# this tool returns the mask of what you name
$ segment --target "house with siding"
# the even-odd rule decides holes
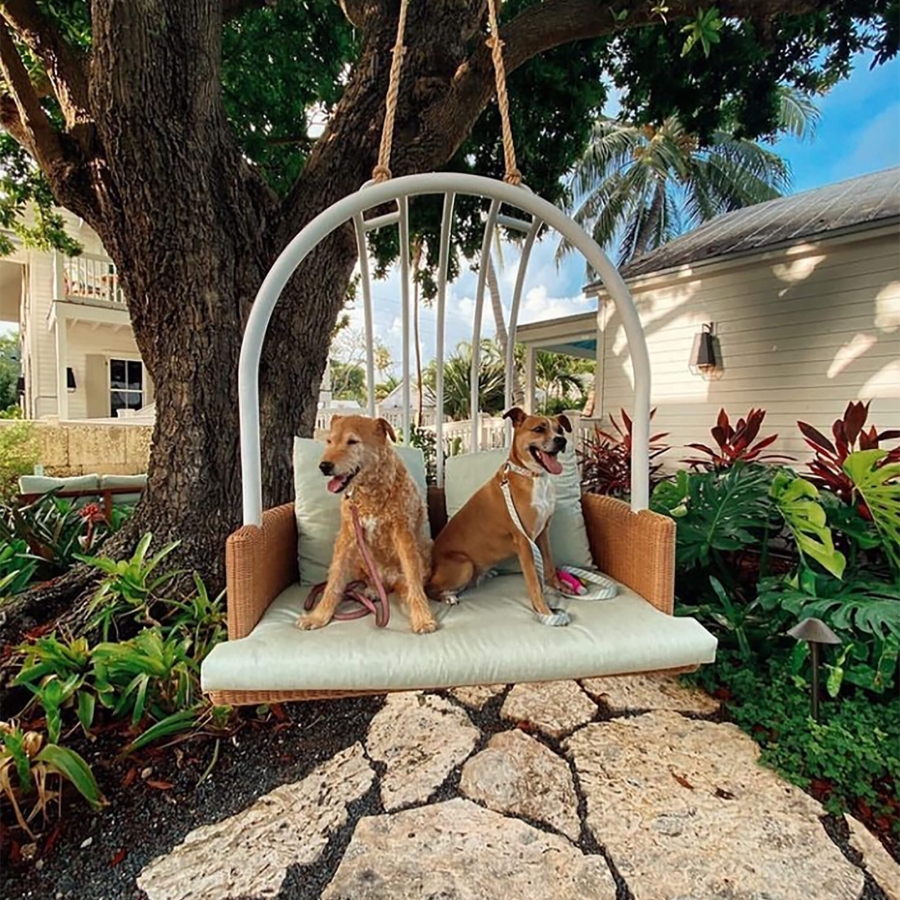
[[[670,462],[685,457],[684,444],[707,440],[719,409],[724,407],[734,420],[756,406],[768,411],[763,432],[780,434],[773,448],[802,459],[809,455],[795,424],[799,418],[825,430],[851,400],[871,401],[870,421],[883,427],[900,425],[900,169],[895,168],[771,201],[721,216],[623,267],[622,273],[633,295],[647,338],[652,370],[652,404],[657,407],[653,430],[669,433]],[[616,309],[599,282],[584,289],[597,298],[597,312],[520,326],[516,334],[531,358],[538,348],[596,359],[594,417],[602,421],[632,403],[632,372],[629,350]],[[714,365],[697,366],[698,347],[705,341],[714,346]],[[712,341],[699,336],[711,331]]]
[[[116,269],[95,232],[73,214],[60,209],[68,231],[85,249],[80,256],[69,258],[58,252],[25,248],[10,234],[16,250],[0,261],[0,322],[19,328],[21,370],[20,389],[25,417],[37,419],[56,416],[61,420],[106,419],[145,407],[153,401],[153,384],[139,354],[132,331],[129,313],[118,280]]]

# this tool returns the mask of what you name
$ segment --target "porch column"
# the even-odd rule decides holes
[[[58,251],[54,249],[53,256],[53,295],[52,299],[55,301],[62,301],[66,300],[65,291],[64,263],[62,254]]]
[[[526,345],[525,354],[525,394],[524,401],[525,411],[529,414],[533,414],[536,408],[535,372],[536,364],[536,348],[532,345]]]
[[[67,326],[66,319],[57,312],[55,324],[55,339],[57,366],[57,413],[59,420],[68,420],[67,353],[67,336],[66,332]]]

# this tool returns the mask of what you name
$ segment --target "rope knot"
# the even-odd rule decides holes
[[[513,168],[505,173],[503,181],[511,185],[517,186],[521,185],[523,178],[521,172],[517,168]]]
[[[381,183],[390,180],[392,176],[391,170],[385,165],[378,164],[373,169],[372,176],[374,183]]]

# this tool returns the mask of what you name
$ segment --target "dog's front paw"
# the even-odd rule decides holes
[[[296,625],[300,630],[315,630],[328,625],[329,619],[318,615],[315,613],[312,614],[304,615],[297,620]]]
[[[415,617],[411,619],[411,630],[417,634],[423,634],[435,632],[437,628],[437,623],[433,617]]]

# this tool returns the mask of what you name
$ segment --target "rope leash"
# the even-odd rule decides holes
[[[357,542],[368,572],[379,596],[377,602],[364,593],[365,582],[359,581],[351,582],[345,587],[343,601],[351,601],[361,604],[361,608],[344,612],[335,612],[333,619],[341,621],[354,620],[370,614],[375,614],[376,627],[386,627],[390,618],[390,608],[388,598],[373,557],[366,541],[356,505],[349,503]],[[307,597],[304,606],[307,612],[312,610],[327,586],[327,581],[314,586]]]
[[[508,462],[505,466],[504,475],[500,485],[507,509],[514,524],[527,541],[532,554],[537,575],[544,589],[553,589],[546,584],[542,555],[538,546],[525,529],[516,509],[510,490],[508,476],[511,471],[533,477],[531,472]],[[560,566],[558,572],[573,576],[581,582],[595,585],[595,589],[571,595],[584,600],[606,600],[617,596],[617,587],[615,583],[599,573],[572,566]],[[556,627],[568,625],[571,620],[567,610],[551,608],[551,615],[535,613],[541,624]]]

